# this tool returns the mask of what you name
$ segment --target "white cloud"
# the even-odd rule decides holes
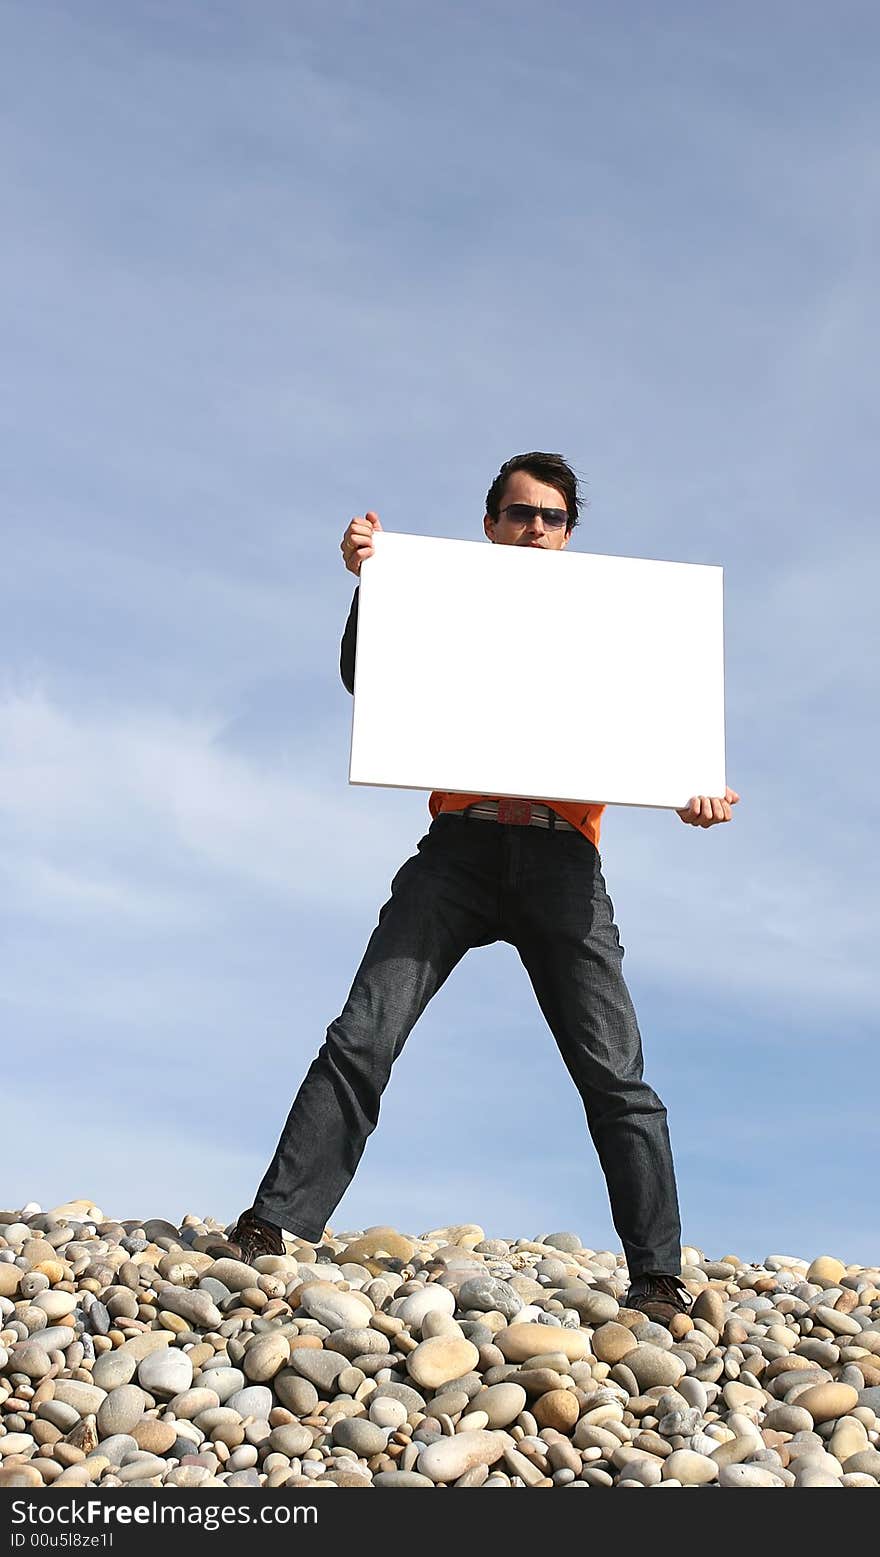
[[[230,1222],[243,1207],[243,1200],[262,1170],[254,1155],[241,1150],[224,1126],[212,1141],[210,1131],[202,1135],[195,1150],[153,1110],[148,1125],[125,1100],[112,1110],[89,1116],[87,1100],[74,1098],[71,1090],[33,1082],[26,1086],[16,1083],[5,1087],[8,1118],[4,1127],[5,1166],[0,1197],[5,1208],[19,1208],[32,1199],[46,1208],[77,1198],[92,1198],[109,1218],[160,1216],[177,1220],[189,1212]]]
[[[208,880],[236,882],[307,905],[318,901],[343,909],[360,901],[365,885],[384,875],[401,844],[401,827],[385,808],[372,806],[370,826],[365,828],[366,797],[322,776],[319,760],[303,775],[285,767],[263,768],[218,744],[227,720],[220,715],[184,716],[160,709],[70,713],[42,690],[9,693],[0,702],[0,803],[6,822],[6,872],[32,906],[74,908],[97,912],[103,900],[109,912],[159,915],[162,898],[138,895],[159,876],[203,890]],[[122,851],[130,861],[124,873],[110,864]]]
[[[343,752],[269,765],[222,746],[222,715],[186,716],[159,709],[69,711],[42,689],[7,694],[0,704],[0,806],[6,819],[3,872],[6,904],[25,920],[106,924],[108,935],[198,930],[225,923],[237,888],[286,902],[294,915],[321,909],[360,924],[382,901],[389,878],[427,824],[423,796],[349,788],[331,776]],[[799,790],[782,800],[774,784],[732,773],[745,795],[731,825],[710,831],[684,828],[672,813],[607,810],[603,835],[603,864],[625,947],[632,947],[626,967],[637,979],[734,1002],[746,992],[796,1010],[867,1011],[874,998],[872,951],[879,924],[871,874],[857,863],[860,818],[835,816],[832,827],[852,855],[845,895],[838,890],[839,853],[820,846],[825,811],[835,796]]]
[[[133,880],[110,874],[91,875],[57,867],[47,858],[24,858],[14,867],[7,861],[0,863],[0,880],[3,884],[3,898],[7,906],[14,904],[17,913],[60,922],[79,922],[103,918],[147,931],[153,928],[163,930],[184,929],[192,923],[196,908],[202,924],[212,915],[212,905],[206,894],[194,899],[139,887]]]

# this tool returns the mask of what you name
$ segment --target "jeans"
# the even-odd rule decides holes
[[[644,1080],[640,1028],[620,969],[623,954],[596,847],[579,832],[485,822],[460,813],[439,815],[395,877],[345,1004],[303,1080],[254,1203],[256,1214],[316,1243],[354,1175],[369,1135],[377,1126],[381,1097],[394,1063],[422,1011],[468,949],[502,940],[516,947],[579,1096],[606,1181],[612,1216],[633,1279],[647,1271],[680,1272],[680,1221],[665,1107]]]

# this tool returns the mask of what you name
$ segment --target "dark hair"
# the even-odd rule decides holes
[[[554,486],[563,494],[568,518],[566,533],[570,533],[578,521],[580,498],[577,476],[565,459],[559,454],[534,451],[512,457],[503,464],[489,489],[486,498],[486,514],[495,521],[499,518],[501,499],[509,477],[517,471],[524,471],[545,484]]]

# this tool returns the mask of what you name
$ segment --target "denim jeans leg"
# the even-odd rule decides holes
[[[254,1208],[259,1215],[310,1241],[317,1242],[355,1173],[368,1137],[378,1122],[380,1101],[394,1062],[426,1005],[470,947],[494,939],[491,924],[496,899],[488,887],[483,891],[473,873],[461,872],[445,847],[442,828],[433,836],[433,829],[395,877],[342,1012],[333,1023],[296,1096],[271,1163],[259,1187]]]
[[[642,1045],[635,1012],[621,972],[622,949],[596,851],[586,841],[561,835],[538,847],[556,856],[557,868],[552,874],[533,867],[519,894],[517,949],[568,1070],[583,1101],[588,1125],[605,1176],[613,1219],[633,1278],[649,1270],[679,1274],[681,1232],[675,1176],[664,1105],[643,1079]]]

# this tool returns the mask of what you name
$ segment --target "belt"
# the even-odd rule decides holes
[[[469,807],[462,813],[465,819],[471,818],[518,826],[539,826],[547,829],[577,832],[576,828],[546,804],[516,799],[504,799],[499,801],[481,801]]]

